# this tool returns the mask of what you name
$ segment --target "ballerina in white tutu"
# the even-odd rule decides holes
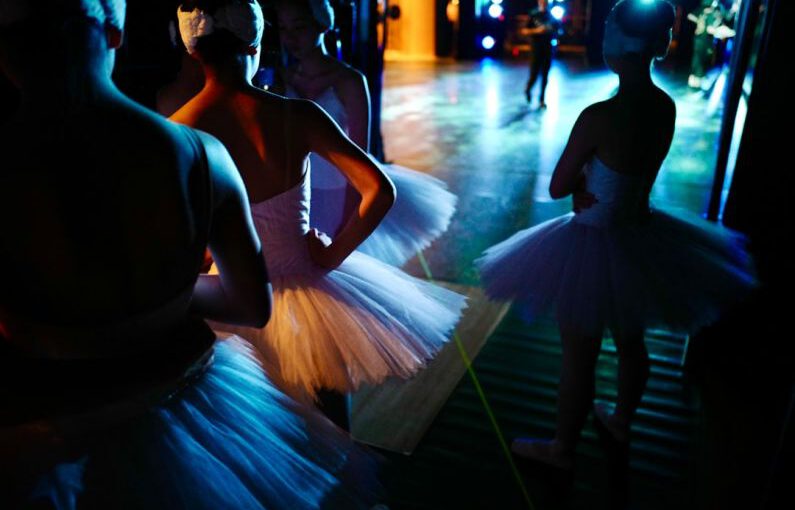
[[[324,109],[356,144],[365,151],[370,151],[370,98],[366,79],[362,73],[327,54],[323,41],[323,35],[334,27],[334,13],[328,0],[280,0],[275,3],[278,15],[279,33],[283,48],[297,62],[283,71],[287,96],[312,100]],[[395,204],[373,234],[357,249],[384,262],[399,267],[446,231],[454,213],[457,199],[447,188],[446,183],[427,174],[396,165],[383,165],[382,168],[393,182],[397,192]],[[309,223],[333,238],[340,230],[358,202],[358,196],[341,171],[332,163],[318,154],[312,154],[312,211]]]
[[[346,435],[310,406],[300,406],[274,387],[247,342],[235,337],[220,343],[199,316],[260,327],[269,319],[271,299],[264,263],[240,177],[224,147],[215,138],[169,122],[124,97],[112,83],[113,51],[120,44],[125,10],[121,0],[65,0],[41,2],[4,0],[0,9],[0,69],[20,86],[24,102],[16,116],[0,126],[3,148],[3,169],[0,173],[0,267],[5,268],[0,299],[0,508],[251,509],[301,509],[366,507],[370,504],[356,486],[339,482],[348,473],[362,483],[373,466]],[[197,276],[208,244],[221,271],[220,276]]]
[[[227,146],[246,184],[257,232],[260,236],[274,287],[274,314],[266,328],[236,328],[221,324],[216,329],[235,332],[253,342],[268,360],[274,360],[281,383],[292,394],[314,397],[319,390],[333,390],[320,396],[320,406],[336,423],[348,428],[348,413],[345,395],[364,382],[379,383],[389,376],[409,377],[425,365],[446,342],[460,316],[465,298],[448,290],[414,278],[355,249],[376,227],[394,200],[392,185],[375,162],[344,135],[329,116],[311,101],[288,99],[254,88],[249,81],[257,67],[258,47],[262,31],[262,17],[258,6],[233,19],[219,19],[216,9],[197,1],[183,4],[179,11],[181,35],[188,50],[201,61],[207,78],[203,90],[171,118],[214,134]],[[361,197],[359,205],[332,241],[309,227],[310,151],[336,164]],[[237,1],[206,3],[215,6],[237,5]]]
[[[649,194],[672,140],[676,115],[674,101],[651,81],[650,61],[666,56],[674,15],[672,6],[664,0],[645,1],[625,0],[618,3],[608,16],[604,46],[605,63],[619,76],[620,85],[616,96],[585,108],[578,119],[552,177],[550,193],[554,199],[574,195],[575,212],[522,231],[487,250],[477,264],[488,295],[495,299],[512,299],[529,320],[551,309],[556,312],[563,348],[563,365],[559,389],[557,432],[553,441],[517,439],[512,447],[516,454],[571,469],[574,449],[592,403],[594,388],[594,369],[605,328],[611,331],[619,357],[617,404],[612,412],[600,405],[595,410],[599,422],[623,445],[628,441],[631,421],[639,404],[649,373],[649,360],[643,337],[645,328],[658,327],[689,333],[715,320],[724,309],[740,301],[756,283],[742,236],[694,216],[679,216],[649,207]]]

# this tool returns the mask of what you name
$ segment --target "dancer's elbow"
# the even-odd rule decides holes
[[[381,178],[377,181],[374,192],[373,201],[373,206],[380,210],[389,210],[394,205],[396,198],[396,190],[393,183],[386,175],[382,173]]]
[[[260,328],[264,327],[270,320],[272,312],[272,297],[271,286],[267,285],[263,290],[259,292],[249,300],[248,305],[240,308],[242,312],[239,321],[245,326]]]
[[[556,200],[564,198],[571,193],[570,191],[565,189],[557,183],[551,182],[549,189],[549,194],[551,198]]]
[[[271,317],[271,310],[270,305],[266,307],[261,309],[254,313],[251,317],[249,326],[257,328],[261,328],[266,326],[269,321]]]

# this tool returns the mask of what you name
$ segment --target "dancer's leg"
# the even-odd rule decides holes
[[[511,450],[519,456],[546,463],[564,469],[572,469],[574,460],[574,451],[593,401],[595,367],[601,345],[601,334],[585,335],[577,334],[562,326],[560,327],[563,352],[563,361],[559,385],[557,425],[555,438],[551,440],[543,440],[528,438],[518,438],[512,443]]]
[[[541,87],[539,99],[539,102],[542,107],[545,106],[545,94],[548,82],[548,78],[551,66],[552,57],[551,52],[546,54],[540,70],[541,74]]]
[[[540,63],[542,63],[538,54],[534,54],[531,59],[530,66],[530,75],[525,88],[525,94],[528,102],[532,101],[531,100],[531,91],[537,80],[540,73],[541,67]]]
[[[575,334],[562,325],[560,328],[563,356],[561,375],[559,385],[557,427],[555,439],[561,451],[572,453],[580,437],[581,432],[593,401],[595,385],[595,368],[601,345],[602,336],[597,334],[585,335]]]
[[[640,404],[650,373],[650,362],[644,339],[644,333],[642,329],[638,331],[614,333],[614,341],[616,345],[618,356],[618,392],[616,406],[610,420],[612,425],[627,433],[631,422]]]

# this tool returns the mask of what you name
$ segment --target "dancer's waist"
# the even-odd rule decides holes
[[[212,363],[213,350],[209,347],[184,367],[177,375],[152,381],[142,381],[130,388],[103,385],[103,381],[95,381],[95,391],[113,398],[91,397],[89,387],[74,395],[38,395],[20,394],[20,388],[9,388],[6,384],[0,390],[0,398],[3,408],[0,412],[0,450],[7,458],[5,464],[10,462],[12,467],[20,463],[37,470],[45,472],[60,463],[73,461],[83,456],[94,440],[103,437],[105,433],[145,415],[157,406],[162,405],[200,379]],[[0,468],[9,466],[0,462]]]
[[[180,331],[171,331],[160,338],[159,348],[143,351],[134,356],[113,359],[103,358],[63,359],[35,357],[5,341],[0,342],[0,429],[18,424],[96,412],[109,406],[129,409],[131,404],[145,407],[162,399],[205,366],[211,357],[215,335],[203,321],[196,320],[183,325]],[[130,402],[120,406],[125,400]]]
[[[275,236],[262,236],[264,258],[270,275],[282,275],[308,271],[316,267],[309,253],[309,248],[306,232],[287,235],[283,233]]]
[[[649,215],[649,210],[634,206],[628,206],[609,203],[597,203],[592,206],[583,210],[575,215],[573,221],[577,223],[597,227],[613,227],[632,226],[639,225],[646,221]]]

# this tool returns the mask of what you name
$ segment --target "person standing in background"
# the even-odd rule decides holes
[[[700,88],[708,70],[712,65],[715,57],[714,36],[716,29],[722,25],[723,19],[721,8],[718,0],[703,0],[698,14],[689,14],[687,19],[696,24],[693,47],[693,55],[691,63],[691,71],[687,84],[692,88]]]
[[[539,97],[539,108],[546,108],[545,95],[552,58],[552,42],[559,25],[557,21],[549,12],[547,0],[538,0],[537,9],[531,12],[528,24],[529,34],[531,38],[532,50],[532,57],[530,63],[530,75],[525,88],[525,94],[529,104],[531,100],[531,91],[540,75],[541,81]]]

